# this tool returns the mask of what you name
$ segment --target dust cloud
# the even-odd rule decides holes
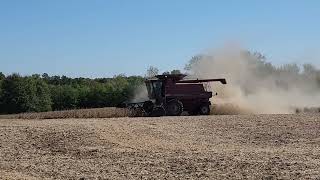
[[[240,113],[268,114],[283,113],[294,113],[298,108],[313,107],[319,107],[320,103],[320,90],[319,86],[320,78],[320,71],[312,65],[306,65],[302,68],[294,64],[287,64],[279,66],[275,66],[270,63],[266,62],[265,58],[259,53],[250,53],[238,46],[232,46],[228,45],[223,48],[217,49],[195,57],[189,67],[189,77],[206,78],[226,78],[228,85],[223,85],[216,83],[211,83],[212,90],[218,93],[218,96],[212,98],[212,104],[216,104],[215,108],[216,114],[223,113],[227,114]]]
[[[135,89],[134,93],[134,97],[133,97],[130,102],[132,103],[136,103],[143,102],[149,100],[148,95],[147,89],[145,84],[139,86]]]

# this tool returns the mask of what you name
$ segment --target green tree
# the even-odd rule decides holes
[[[49,90],[47,84],[41,79],[36,76],[32,77],[22,77],[18,74],[14,74],[7,77],[3,82],[2,87],[3,91],[2,96],[2,101],[3,111],[7,113],[33,112],[47,111],[51,110],[51,100]]]
[[[9,113],[22,112],[23,110],[22,106],[22,101],[24,101],[22,95],[26,93],[22,92],[24,91],[24,89],[22,85],[22,78],[20,75],[16,74],[11,74],[13,75],[9,75],[6,79],[3,80],[2,87],[2,109],[3,113]]]
[[[50,76],[46,73],[43,73],[42,76],[41,76],[43,80],[47,83],[49,83],[51,79],[50,80]]]
[[[53,104],[52,106],[54,110],[62,110],[73,109],[77,108],[78,104],[78,95],[79,97],[78,91],[77,89],[69,85],[59,85],[57,86],[51,86],[51,96]]]
[[[5,75],[1,72],[0,73],[0,80],[1,80],[5,79]]]
[[[78,84],[76,88],[77,88],[78,94],[78,103],[77,107],[80,108],[86,108],[90,106],[88,106],[89,96],[90,90],[91,90],[89,86],[82,84]]]
[[[34,96],[36,106],[35,111],[37,112],[41,112],[48,111],[52,110],[52,101],[50,93],[50,90],[48,84],[43,80],[39,78],[35,79],[33,79],[35,88],[36,88],[35,97]]]

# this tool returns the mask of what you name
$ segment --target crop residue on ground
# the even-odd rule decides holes
[[[320,160],[319,143],[319,135],[320,120],[318,115],[305,114],[297,115],[258,115],[214,116],[181,117],[143,118],[76,119],[28,120],[0,119],[0,179],[43,179],[47,178],[64,179],[148,179],[152,178],[159,179],[241,179],[245,178],[254,179],[319,179]]]

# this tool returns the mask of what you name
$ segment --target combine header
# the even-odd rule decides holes
[[[151,116],[155,117],[162,116],[180,116],[183,111],[187,111],[191,115],[209,115],[211,102],[209,100],[213,95],[213,93],[205,90],[204,83],[209,82],[213,82],[217,81],[223,84],[227,84],[225,79],[200,79],[186,80],[182,79],[187,76],[183,74],[177,74],[175,75],[159,75],[154,78],[145,80],[145,83],[147,88],[149,100],[147,101],[135,103],[125,103],[120,107],[125,107],[129,109],[131,113],[131,116]]]

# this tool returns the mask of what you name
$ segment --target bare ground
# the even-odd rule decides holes
[[[0,119],[0,179],[189,179],[291,179],[320,179],[320,115],[300,114],[298,115],[246,115],[224,116],[174,117],[150,118],[120,118],[98,119],[66,119],[32,120]]]

